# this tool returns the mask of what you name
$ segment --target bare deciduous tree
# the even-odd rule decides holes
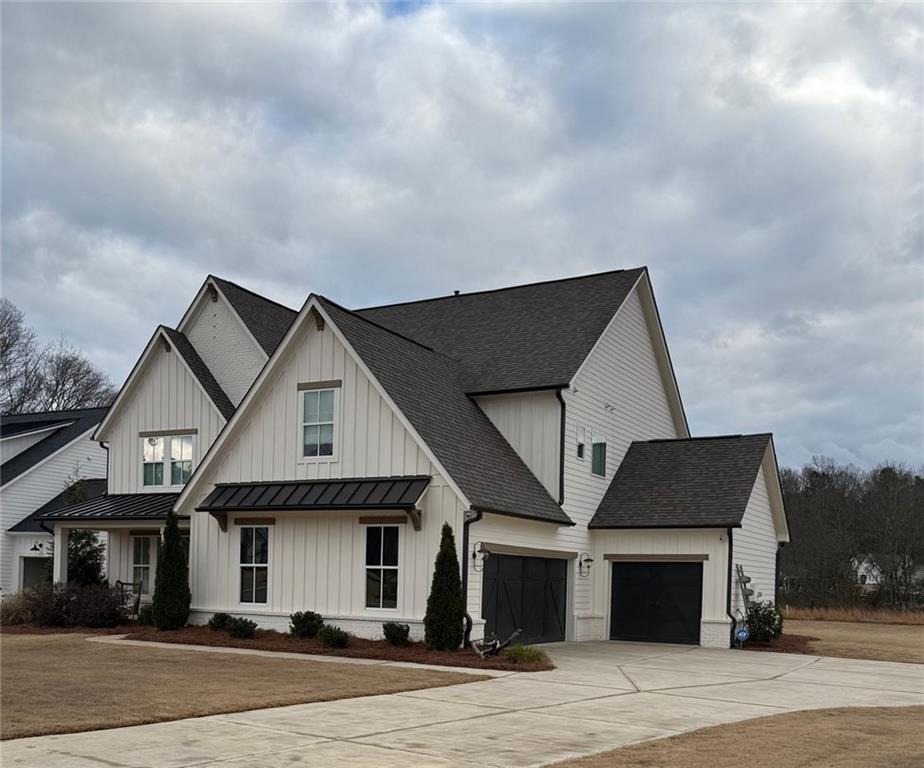
[[[23,313],[9,299],[3,298],[0,302],[0,413],[7,415],[36,411],[61,410],[108,405],[114,398],[115,390],[107,376],[97,368],[77,349],[63,339],[43,347],[37,343],[35,332],[25,324]]]

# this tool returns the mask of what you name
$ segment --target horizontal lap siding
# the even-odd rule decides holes
[[[190,324],[186,329],[185,334],[233,404],[238,405],[266,362],[265,354],[250,337],[224,298],[220,293],[216,302],[205,298]]]
[[[433,479],[418,506],[422,511],[422,529],[416,532],[409,522],[401,526],[398,612],[382,613],[383,617],[423,618],[442,521],[451,522],[460,548],[463,506],[400,420],[329,328],[318,332],[312,323],[298,339],[249,407],[250,414],[224,448],[195,502],[200,502],[216,483],[429,474]],[[270,568],[271,590],[270,602],[264,609],[245,608],[238,603],[238,557],[234,527],[222,533],[216,521],[206,514],[193,512],[191,502],[186,510],[193,516],[193,606],[202,610],[252,611],[287,614],[295,610],[313,610],[327,615],[378,616],[364,608],[364,531],[355,512],[276,512]],[[330,461],[307,462],[300,460],[300,426],[298,422],[298,383],[340,379],[336,458]]]
[[[759,472],[742,521],[742,527],[733,532],[733,563],[742,565],[747,576],[751,576],[750,588],[754,590],[754,600],[775,600],[777,538],[772,516],[766,482],[765,471],[763,467]],[[742,608],[742,597],[736,580],[733,586],[732,597],[733,613]],[[763,593],[759,599],[757,594]]]
[[[164,351],[162,345],[157,344],[133,388],[121,405],[115,419],[107,430],[106,440],[109,444],[109,493],[136,493],[142,491],[142,459],[139,432],[153,430],[182,430],[192,428],[198,430],[193,440],[193,455],[194,465],[199,463],[223,426],[224,421],[200,386],[174,351]]]

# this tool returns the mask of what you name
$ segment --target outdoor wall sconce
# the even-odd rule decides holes
[[[485,543],[479,541],[475,543],[472,553],[472,565],[474,572],[481,573],[484,569],[484,565],[490,555],[489,551],[484,544]]]
[[[585,552],[580,554],[578,561],[578,567],[580,577],[585,577],[589,576],[593,560],[588,553]]]

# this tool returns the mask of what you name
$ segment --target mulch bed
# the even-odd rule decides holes
[[[90,634],[101,635],[124,634],[137,631],[139,625],[134,623],[108,628],[89,628],[76,626],[60,627],[45,627],[28,624],[0,625],[0,634],[13,635],[44,635],[67,634]]]
[[[817,655],[810,644],[820,638],[803,635],[794,635],[784,634],[779,638],[772,641],[759,642],[755,641],[748,641],[744,643],[742,650],[765,651],[811,655]]]
[[[241,648],[258,650],[325,655],[352,658],[362,658],[437,665],[513,671],[542,671],[554,669],[554,665],[549,661],[538,663],[513,663],[502,657],[491,657],[483,660],[470,650],[442,651],[431,650],[422,643],[414,642],[404,646],[394,646],[382,640],[370,640],[352,636],[346,649],[334,649],[323,646],[318,639],[300,638],[270,630],[257,630],[253,640],[241,640],[233,638],[225,632],[211,629],[204,626],[190,626],[179,630],[163,631],[150,627],[132,627],[127,639],[155,642]]]

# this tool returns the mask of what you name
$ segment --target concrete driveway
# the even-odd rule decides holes
[[[540,673],[511,673],[488,680],[449,687],[325,703],[316,703],[79,734],[30,738],[2,743],[2,766],[96,768],[183,768],[194,765],[227,768],[295,768],[328,764],[339,766],[531,766],[714,725],[795,710],[849,706],[904,706],[924,703],[924,666],[920,665],[674,646],[604,642],[546,645],[558,669]]]

